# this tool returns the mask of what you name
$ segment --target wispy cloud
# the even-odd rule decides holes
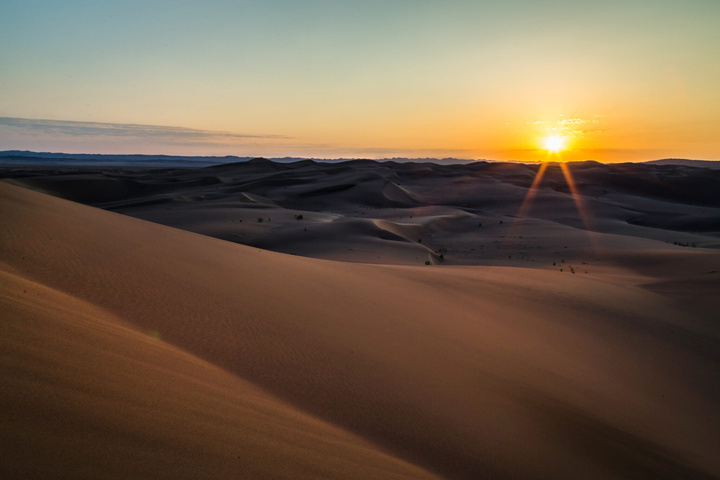
[[[99,136],[120,137],[153,140],[171,143],[222,142],[230,142],[243,139],[259,139],[282,140],[290,138],[283,135],[271,135],[239,134],[230,132],[206,130],[169,126],[88,122],[0,117],[0,125],[17,128],[24,133],[54,135],[60,135],[76,137],[90,137]]]
[[[593,115],[588,118],[564,118],[554,121],[541,120],[527,121],[525,125],[538,128],[543,128],[550,132],[576,136],[588,134],[601,134],[607,130],[599,126],[603,123],[599,115]]]

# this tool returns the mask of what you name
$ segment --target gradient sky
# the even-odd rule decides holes
[[[569,136],[567,160],[631,161],[670,157],[720,159],[720,1],[716,0],[545,0],[464,1],[386,0],[343,1],[133,0],[2,0],[0,9],[0,148],[79,153],[130,153],[382,158],[396,156],[538,160],[544,157],[540,138],[554,133]]]

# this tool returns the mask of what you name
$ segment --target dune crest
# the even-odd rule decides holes
[[[651,272],[610,271],[593,278],[534,269],[382,266],[330,262],[263,251],[137,220],[1,183],[3,271],[75,298],[133,326],[133,332],[156,332],[169,348],[178,348],[228,372],[249,388],[258,386],[286,404],[347,430],[405,462],[449,478],[537,478],[579,476],[586,478],[713,478],[719,471],[716,430],[720,429],[719,391],[706,381],[718,373],[717,326],[709,328],[705,311],[685,311],[672,298],[642,287]],[[12,305],[21,288],[2,284]],[[27,363],[32,359],[30,342],[19,347]],[[49,322],[47,310],[40,308],[33,314],[40,322]],[[69,339],[60,333],[47,342],[61,346]],[[369,447],[367,466],[381,459]],[[96,407],[106,413],[114,404],[109,401]],[[20,393],[24,388],[15,379],[9,383]],[[20,416],[26,427],[39,421]],[[269,432],[260,428],[259,439]]]

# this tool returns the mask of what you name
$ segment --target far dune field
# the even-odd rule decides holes
[[[534,165],[480,162],[454,165],[363,161],[278,163],[259,159],[202,168],[0,166],[0,478],[182,478],[711,479],[720,477],[720,170],[686,165],[577,163]]]

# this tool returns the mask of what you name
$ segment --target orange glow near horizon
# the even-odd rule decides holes
[[[0,45],[13,45],[0,51],[2,88],[0,127],[1,149],[67,153],[290,157],[328,159],[351,158],[379,159],[410,158],[541,162],[547,153],[563,153],[564,161],[632,162],[671,158],[716,160],[720,158],[720,94],[720,28],[720,1],[662,2],[472,2],[359,2],[282,2],[234,2],[223,0],[184,3],[169,14],[164,2],[66,2],[61,1],[0,2]],[[613,39],[601,42],[607,25],[613,25]]]

